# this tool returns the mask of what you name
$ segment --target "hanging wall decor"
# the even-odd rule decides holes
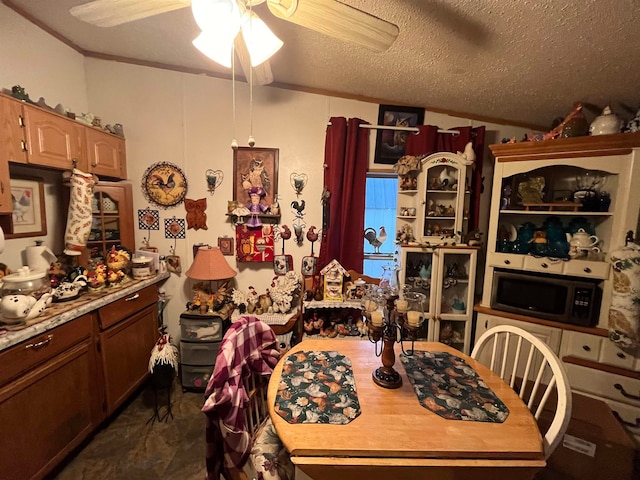
[[[236,257],[238,262],[273,262],[274,258],[274,230],[272,225],[264,225],[260,228],[250,228],[246,225],[236,225]]]
[[[208,169],[206,172],[206,180],[208,191],[212,196],[215,192],[215,191],[221,184],[224,178],[224,173],[220,170],[216,170]]]
[[[187,228],[196,230],[200,229],[207,230],[207,217],[205,211],[207,207],[207,203],[206,198],[196,200],[190,199],[185,199],[185,203]]]
[[[264,189],[263,202],[267,205],[271,205],[274,201],[277,192],[278,180],[278,159],[279,149],[271,148],[261,148],[239,147],[234,150],[234,171],[233,200],[237,201],[239,205],[245,205],[250,202],[249,190],[253,187]]]
[[[159,211],[148,208],[146,209],[138,209],[138,228],[141,230],[147,230],[147,236],[143,238],[143,250],[147,249],[156,253],[158,248],[150,246],[150,234],[151,230],[159,230]]]
[[[234,255],[234,237],[225,236],[223,237],[218,237],[218,246],[220,249],[222,254],[226,256]]]
[[[173,217],[171,218],[164,219],[165,233],[165,238],[170,239],[186,239],[185,224],[185,220],[179,218]]]
[[[380,105],[379,109],[378,124],[380,125],[394,127],[391,129],[378,129],[377,133],[374,163],[392,165],[396,163],[405,153],[407,137],[411,132],[405,129],[424,124],[425,108],[385,105]]]
[[[293,270],[293,257],[289,254],[285,254],[285,241],[292,237],[292,231],[285,225],[281,226],[274,226],[274,241],[282,240],[282,254],[274,256],[274,272],[278,275],[283,275]]]
[[[290,181],[293,188],[296,194],[300,195],[306,186],[308,181],[308,176],[304,173],[297,173],[293,172],[290,176]]]
[[[186,177],[182,170],[176,165],[168,162],[161,162],[151,165],[143,174],[141,187],[144,195],[147,200],[163,208],[175,206],[183,201],[187,192],[187,182]]]

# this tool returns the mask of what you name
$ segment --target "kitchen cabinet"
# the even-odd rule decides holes
[[[96,315],[88,314],[0,353],[3,370],[0,376],[0,422],[3,432],[0,436],[0,468],[2,479],[11,480],[40,479],[86,438],[99,423],[99,389],[96,384],[95,354],[92,337],[92,327]]]
[[[86,150],[85,127],[76,121],[64,117],[29,104],[23,104],[24,120],[26,124],[28,152],[27,162],[30,164],[61,169],[70,169],[74,166],[83,171],[88,172],[88,164]]]
[[[396,228],[403,233],[410,229],[417,242],[423,244],[459,243],[463,234],[467,231],[467,225],[470,193],[468,189],[469,181],[467,177],[469,163],[462,156],[449,152],[438,152],[420,160],[420,169],[417,174],[414,172],[401,180],[398,195]],[[415,179],[410,176],[415,174]]]
[[[80,263],[86,265],[86,261],[90,258],[99,258],[106,259],[106,255],[112,246],[121,245],[135,252],[134,225],[132,199],[132,187],[130,183],[122,182],[99,182],[94,188],[94,196],[92,204],[92,223],[86,249],[81,256]]]
[[[12,202],[10,188],[9,162],[13,162],[26,163],[26,144],[24,136],[24,131],[21,113],[22,106],[19,102],[6,97],[0,96],[0,214],[12,214]]]
[[[400,284],[404,291],[412,291],[424,294],[428,300],[424,306],[426,325],[418,332],[429,341],[440,341],[450,345],[467,354],[470,353],[477,256],[478,248],[463,246],[443,246],[435,248],[409,247],[402,246],[398,252],[400,272]]]
[[[79,122],[43,108],[17,100],[9,96],[0,94],[0,143],[3,147],[3,151],[0,155],[0,161],[6,155],[9,162],[30,164],[54,169],[67,170],[76,167],[84,172],[95,173],[103,178],[118,179],[126,179],[126,143],[124,138]]]
[[[88,154],[89,172],[100,176],[124,179],[126,176],[126,152],[125,139],[107,132],[92,128],[86,128],[86,134],[87,150]]]
[[[153,285],[99,309],[98,313],[100,329],[98,340],[98,350],[100,354],[102,374],[104,379],[105,396],[103,406],[104,413],[108,416],[118,407],[140,386],[147,376],[150,353],[158,337],[158,312],[157,305],[158,295],[157,286]]]
[[[624,244],[627,231],[637,231],[640,206],[640,191],[636,188],[640,181],[640,133],[619,134],[561,139],[551,141],[490,145],[496,159],[487,244],[487,256],[482,301],[483,306],[490,306],[495,268],[545,273],[559,277],[579,277],[598,281],[603,291],[601,306],[597,324],[606,329],[612,288],[612,281],[607,254]],[[600,252],[591,252],[584,258],[570,256],[566,234],[573,235],[580,227],[597,236]]]

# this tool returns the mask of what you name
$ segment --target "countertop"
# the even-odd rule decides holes
[[[100,291],[84,293],[77,299],[64,302],[54,302],[38,317],[22,325],[0,325],[0,351],[22,342],[106,305],[136,292],[146,287],[157,283],[169,278],[170,273],[165,272],[150,278],[141,280],[132,280],[121,286],[115,287],[108,287]]]

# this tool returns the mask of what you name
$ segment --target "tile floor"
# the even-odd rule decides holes
[[[49,478],[53,480],[156,480],[163,479],[202,480],[206,477],[205,460],[205,442],[204,438],[205,416],[200,410],[204,394],[196,392],[183,392],[177,380],[171,392],[173,420],[147,422],[153,415],[153,391],[149,388],[144,388],[100,429],[76,452],[69,457]],[[160,414],[166,413],[165,407],[161,407]]]

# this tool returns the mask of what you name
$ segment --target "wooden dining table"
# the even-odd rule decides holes
[[[467,355],[444,344],[436,342],[415,342],[414,349],[432,352],[447,352],[463,359],[484,381],[509,410],[509,415],[503,423],[458,420],[444,418],[422,406],[398,357],[402,351],[400,343],[395,344],[396,361],[395,368],[402,376],[402,387],[395,389],[382,388],[372,381],[372,372],[381,365],[373,343],[366,340],[316,339],[302,341],[285,354],[273,371],[268,388],[269,414],[279,437],[288,451],[296,468],[296,479],[330,480],[436,480],[522,480],[531,479],[545,464],[542,438],[535,419],[518,395],[496,374]],[[347,424],[289,423],[279,415],[274,407],[281,382],[283,366],[288,356],[297,351],[336,351],[350,358],[361,414]],[[404,342],[405,351],[411,348],[411,342]]]

